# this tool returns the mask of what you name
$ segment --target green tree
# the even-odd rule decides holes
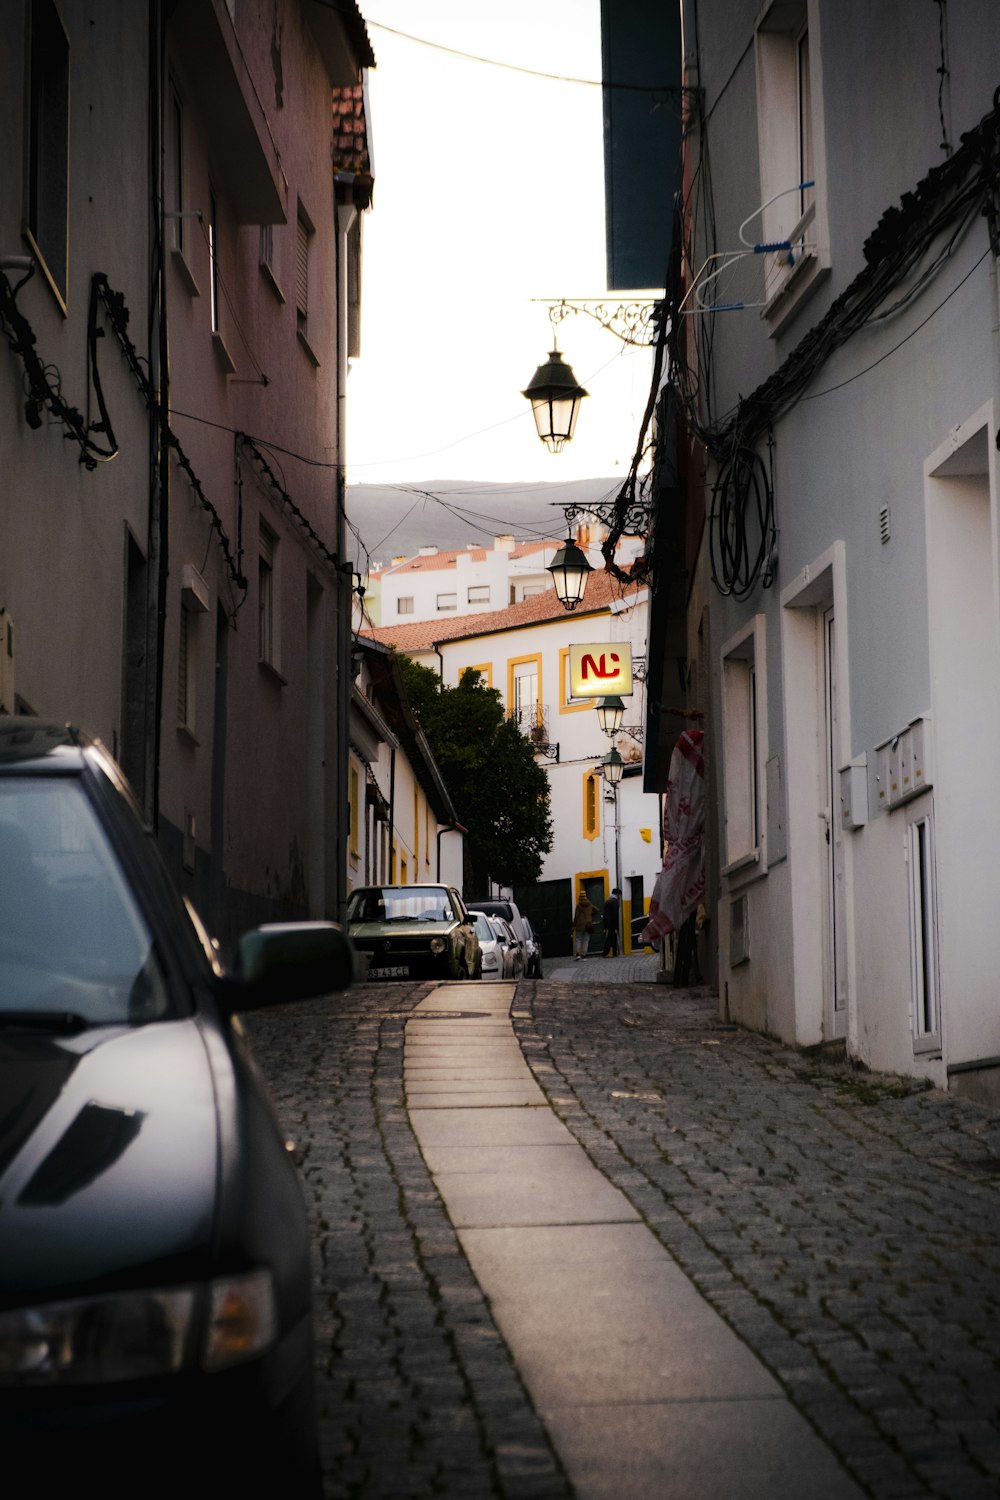
[[[461,822],[468,830],[466,882],[469,890],[483,895],[491,879],[505,885],[534,883],[540,876],[543,858],[552,846],[549,779],[545,770],[536,761],[530,745],[511,719],[505,718],[501,695],[482,681],[481,673],[467,668],[456,688],[442,687],[436,673],[400,655],[398,662],[409,702],[426,735]]]

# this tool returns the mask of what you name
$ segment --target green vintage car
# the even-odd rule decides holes
[[[360,886],[350,893],[347,911],[348,930],[360,962],[360,980],[427,978],[446,980],[480,979],[482,974],[482,953],[473,921],[458,891],[448,885]]]

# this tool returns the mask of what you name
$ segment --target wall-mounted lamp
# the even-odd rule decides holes
[[[556,553],[547,569],[552,576],[557,597],[567,610],[573,610],[582,601],[588,577],[592,567],[583,551],[578,547],[570,534],[566,539],[561,549]]]
[[[613,747],[601,761],[602,773],[606,781],[612,786],[616,786],[621,782],[624,769],[624,762],[617,748]]]
[[[600,727],[605,733],[612,736],[617,733],[623,721],[625,711],[624,702],[620,696],[615,695],[605,697],[597,701],[596,710]]]
[[[581,400],[589,393],[579,385],[573,372],[557,348],[553,348],[545,364],[539,366],[527,387],[522,393],[531,403],[539,437],[552,453],[559,453],[567,442],[573,437]]]

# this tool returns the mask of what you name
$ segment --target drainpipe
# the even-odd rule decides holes
[[[353,570],[347,558],[346,497],[346,465],[347,461],[346,420],[348,361],[348,237],[358,214],[353,203],[336,203],[337,284],[337,457],[335,551],[338,561],[336,592],[336,726],[334,843],[335,847],[334,906],[336,918],[342,922],[346,919],[348,838],[349,717],[351,690],[351,615]]]
[[[170,449],[165,437],[169,411],[168,355],[162,175],[162,112],[166,22],[161,0],[150,0],[148,30],[149,267],[147,325],[150,385],[154,396],[148,412],[149,486],[147,552],[146,637],[147,665],[145,674],[142,799],[144,814],[155,832],[159,825],[159,785],[161,750],[161,720],[168,556]]]

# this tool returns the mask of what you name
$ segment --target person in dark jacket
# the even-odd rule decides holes
[[[605,934],[603,956],[619,956],[619,928],[621,897],[621,888],[614,888],[611,895],[605,903],[603,910],[603,923]]]

